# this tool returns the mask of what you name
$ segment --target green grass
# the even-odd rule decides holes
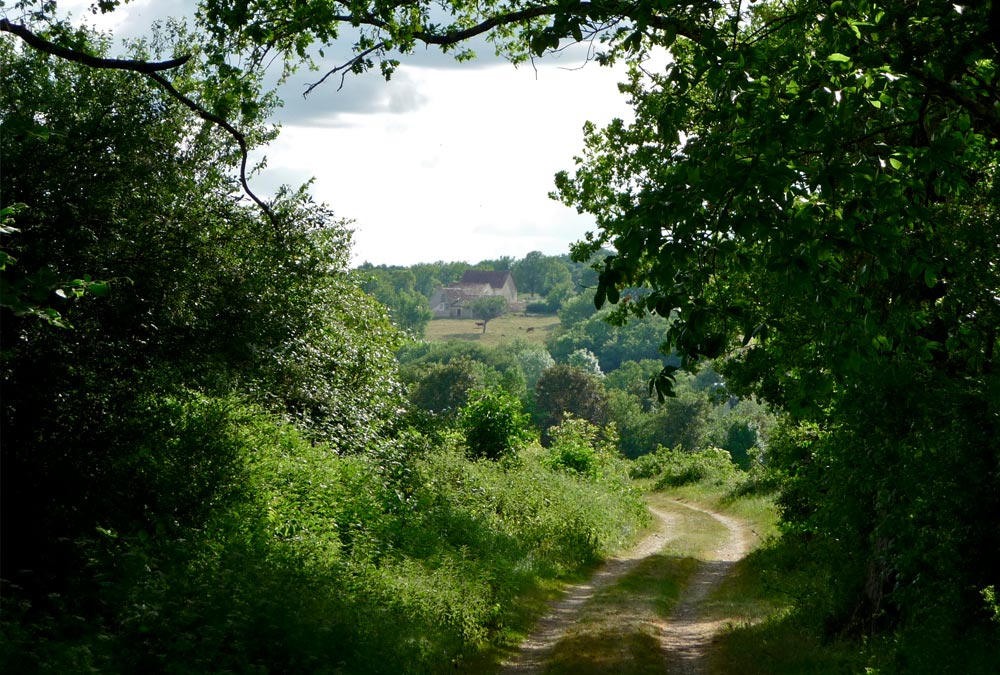
[[[427,341],[463,340],[480,343],[486,346],[496,346],[520,338],[532,343],[543,344],[548,336],[560,326],[559,318],[554,316],[522,315],[518,314],[500,317],[488,322],[486,333],[482,333],[482,328],[476,325],[477,319],[433,319],[427,326],[425,336]]]

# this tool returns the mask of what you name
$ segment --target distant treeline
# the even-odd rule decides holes
[[[389,309],[392,320],[399,327],[420,336],[431,318],[429,300],[436,289],[458,283],[466,270],[511,271],[520,297],[529,300],[527,310],[538,313],[555,313],[567,301],[596,286],[597,274],[591,263],[574,262],[569,255],[548,256],[538,251],[532,251],[520,259],[510,256],[484,260],[474,264],[466,262],[446,262],[420,263],[410,266],[376,266],[367,262],[356,268],[362,288]],[[599,253],[593,259],[598,262],[602,257]]]

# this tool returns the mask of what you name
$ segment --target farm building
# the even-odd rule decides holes
[[[509,307],[513,308],[517,302],[517,290],[511,273],[507,271],[466,270],[460,282],[450,286],[438,288],[431,297],[430,305],[435,318],[463,318],[471,316],[468,309],[469,303],[478,298],[486,296],[503,296],[507,301]]]

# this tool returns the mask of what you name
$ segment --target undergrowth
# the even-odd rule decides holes
[[[4,581],[0,642],[0,671],[23,673],[451,673],[487,658],[496,645],[523,631],[539,608],[523,606],[555,579],[573,577],[634,536],[646,517],[641,500],[620,471],[606,471],[596,477],[548,468],[540,448],[504,463],[468,459],[457,437],[444,434],[433,448],[420,434],[408,433],[363,455],[341,456],[241,402],[184,394],[140,403],[149,420],[133,456],[176,463],[171,485],[153,486],[164,500],[192,478],[185,453],[164,451],[173,443],[193,448],[210,440],[214,457],[227,457],[227,465],[211,467],[216,489],[203,489],[202,511],[179,519],[152,517],[95,524],[93,536],[66,544],[78,566],[60,590],[40,598],[21,577]],[[123,476],[142,467],[121,467]]]
[[[777,480],[758,464],[746,472],[725,464],[715,450],[691,453],[662,449],[635,462],[630,473],[651,490],[735,515],[749,522],[759,544],[734,567],[733,571],[704,604],[709,615],[728,623],[709,652],[706,672],[712,675],[844,675],[860,673],[867,675],[994,675],[1000,671],[1000,615],[992,589],[982,593],[982,617],[962,618],[944,612],[888,627],[879,624],[845,623],[831,620],[837,616],[837,577],[844,572],[831,562],[839,558],[824,549],[838,544],[786,529],[779,522]]]

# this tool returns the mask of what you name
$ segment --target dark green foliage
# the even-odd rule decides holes
[[[611,315],[608,311],[586,314],[581,320],[571,323],[575,319],[580,318],[583,299],[568,301],[560,313],[563,329],[547,340],[547,347],[557,362],[566,362],[570,354],[579,349],[586,349],[597,355],[603,371],[608,372],[619,368],[624,362],[658,359],[666,363],[677,365],[677,359],[667,358],[661,348],[669,322],[654,316],[630,322],[622,327],[607,322]]]
[[[473,457],[484,458],[495,461],[516,455],[529,439],[528,427],[529,417],[523,413],[520,400],[502,390],[481,390],[472,392],[467,403],[459,412],[459,422],[464,433],[469,454]]]
[[[410,396],[411,401],[417,408],[445,418],[454,418],[462,407],[468,403],[472,390],[488,385],[488,367],[467,358],[458,358],[447,363],[433,365],[421,370]],[[491,375],[496,376],[496,371],[492,371]]]
[[[547,256],[538,251],[531,251],[523,259],[513,264],[511,270],[516,285],[520,293],[534,295],[547,295],[554,287],[571,282],[572,276],[566,265],[557,257]]]
[[[537,415],[539,426],[543,431],[562,423],[568,413],[588,421],[599,426],[604,424],[607,418],[607,402],[605,390],[601,382],[593,375],[568,365],[556,365],[545,371],[537,382],[535,390]]]
[[[957,7],[945,3],[801,2],[716,5],[717,13],[689,17],[698,29],[640,33],[627,48],[669,44],[673,60],[662,73],[635,67],[626,90],[635,104],[636,120],[593,130],[576,174],[559,176],[559,191],[567,203],[596,215],[601,230],[576,250],[582,259],[606,244],[616,251],[604,260],[596,304],[619,303],[618,312],[673,317],[664,337],[686,367],[724,355],[726,387],[741,395],[754,394],[792,415],[797,433],[774,442],[765,461],[789,480],[783,503],[789,530],[802,533],[833,568],[829,601],[823,605],[829,631],[897,638],[901,672],[941,672],[950,668],[948,637],[983,628],[981,591],[997,582],[1000,531],[996,519],[1000,468],[994,439],[1000,426],[996,373],[999,269],[994,262],[999,238],[997,148],[1000,136],[996,2]],[[917,648],[930,625],[937,630],[938,653]]]

